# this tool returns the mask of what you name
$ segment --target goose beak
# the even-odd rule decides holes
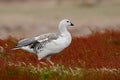
[[[73,22],[72,24],[71,22],[71,26],[74,26]]]

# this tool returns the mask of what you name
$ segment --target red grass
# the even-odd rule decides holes
[[[73,66],[73,67],[75,66],[79,67],[98,68],[104,67],[111,68],[120,68],[120,33],[118,32],[110,32],[106,31],[108,32],[102,34],[98,33],[96,33],[87,37],[73,38],[73,41],[71,45],[67,49],[62,52],[61,51],[62,55],[60,54],[61,55],[56,55],[56,57],[53,57],[53,58],[56,63],[60,63],[61,61],[61,64]]]
[[[87,37],[74,37],[72,42],[71,45],[59,54],[52,56],[52,58],[51,60],[56,64],[60,64],[74,68],[74,67],[87,68],[104,68],[102,67],[110,68],[114,68],[119,69],[120,67],[120,32],[111,31],[107,31],[104,33],[99,33],[97,32],[92,34]],[[38,65],[40,61],[37,60],[37,56],[35,55],[22,50],[9,50],[12,48],[16,45],[17,39],[10,37],[9,38],[2,40],[1,38],[0,43],[0,47],[1,45],[4,49],[4,51],[0,53],[0,69],[2,69],[3,69],[2,71],[5,69],[9,69],[9,67],[8,63],[12,62],[13,63],[17,64],[19,62],[23,62],[27,64],[31,63],[32,64],[35,66],[37,66]],[[24,74],[21,74],[25,77],[24,78],[28,76],[24,76]],[[0,73],[4,73],[2,72],[0,70]],[[17,78],[14,75],[15,79]],[[22,80],[22,78],[19,78],[19,80],[21,79]],[[7,78],[4,80],[8,80]],[[26,71],[25,75],[27,73]],[[0,75],[0,76],[4,76],[2,75]],[[112,77],[115,78],[115,76]],[[105,74],[108,75],[110,74]],[[14,79],[13,77],[12,79]],[[37,80],[36,78],[35,80]],[[13,68],[14,70],[14,67]]]
[[[80,67],[97,68],[105,67],[110,68],[120,68],[120,32],[106,31],[108,32],[102,33],[95,33],[87,37],[82,37],[78,38],[74,37],[72,42],[71,45],[59,54],[52,56],[52,61],[57,64],[63,64],[67,66]],[[37,56],[35,55],[22,50],[9,50],[12,48],[16,45],[16,43],[18,40],[11,37],[8,38],[4,40],[0,40],[0,46],[2,46],[3,47],[5,51],[2,54],[1,52],[2,57],[6,57],[4,58],[0,58],[0,61],[2,61],[6,60],[6,62],[15,62],[13,63],[22,62],[36,64],[40,63],[39,62],[37,59]]]

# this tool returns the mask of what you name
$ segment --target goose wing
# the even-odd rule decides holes
[[[15,48],[19,48],[25,46],[29,46],[30,45],[35,46],[36,43],[43,44],[44,41],[44,44],[53,40],[56,40],[59,36],[55,33],[48,33],[46,34],[45,34],[38,36],[30,38],[27,38],[19,41],[15,47]]]

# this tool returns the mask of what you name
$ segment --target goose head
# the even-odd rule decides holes
[[[63,19],[60,23],[59,25],[65,27],[74,26],[74,25],[71,21],[67,19]]]

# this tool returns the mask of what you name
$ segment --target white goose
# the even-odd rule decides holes
[[[14,46],[13,50],[16,49],[21,49],[25,50],[29,52],[35,53],[38,57],[38,60],[40,60],[44,58],[47,58],[45,59],[50,60],[51,55],[58,53],[70,45],[72,39],[71,36],[70,32],[68,32],[67,27],[69,26],[73,26],[75,25],[68,20],[69,19],[66,19],[62,20],[59,24],[59,34],[53,33],[49,33],[34,37],[24,39],[19,41],[15,47]]]

